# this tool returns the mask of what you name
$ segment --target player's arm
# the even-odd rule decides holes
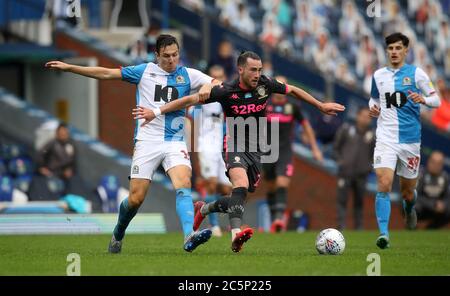
[[[46,67],[53,70],[60,70],[66,72],[70,72],[75,74],[82,75],[88,77],[102,80],[117,79],[122,79],[121,69],[115,69],[100,67],[92,67],[80,66],[66,63],[58,61],[50,61],[45,64],[45,68]]]
[[[417,67],[416,72],[416,83],[419,89],[421,90],[422,94],[416,93],[408,90],[408,98],[412,100],[413,102],[423,104],[429,107],[436,108],[440,106],[441,102],[439,96],[435,90],[433,85],[427,74],[421,69]],[[425,96],[421,95],[424,94]]]
[[[291,85],[287,85],[287,94],[291,95],[296,98],[300,100],[303,100],[319,109],[322,112],[329,115],[337,115],[337,112],[341,112],[345,110],[345,108],[343,105],[336,103],[326,102],[322,102],[318,100],[308,93],[302,89],[298,87]]]
[[[376,118],[380,115],[380,110],[381,112],[380,105],[380,96],[378,88],[375,79],[374,75],[372,78],[371,91],[370,97],[368,105],[369,105],[369,113],[371,117]]]
[[[321,162],[323,161],[323,157],[322,153],[318,147],[314,130],[312,129],[311,125],[308,120],[304,119],[301,123],[303,127],[306,136],[309,144],[311,148],[313,156],[317,161]]]
[[[206,84],[201,87],[198,93],[187,96],[170,102],[166,104],[159,108],[149,109],[139,106],[132,110],[132,114],[134,117],[134,119],[144,119],[146,120],[140,125],[143,126],[149,123],[157,117],[163,114],[179,110],[201,103],[203,104],[207,101],[213,102],[209,99],[213,90],[217,88],[215,84],[221,83],[220,81],[216,81],[211,84]]]

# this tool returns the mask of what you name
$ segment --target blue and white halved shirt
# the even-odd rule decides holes
[[[178,66],[174,72],[169,73],[160,68],[157,64],[151,63],[140,64],[140,65],[125,67],[121,68],[122,80],[123,80],[137,85],[136,96],[136,104],[145,108],[152,109],[160,107],[169,102],[183,97],[189,95],[192,90],[197,90],[203,85],[212,82],[213,78],[197,70],[190,68]],[[151,122],[143,127],[139,126],[144,122],[144,119],[136,120],[135,140],[144,140],[157,142],[170,141],[184,141],[184,125],[185,109],[160,115]]]
[[[429,96],[435,93],[434,87],[427,74],[421,69],[412,65],[406,64],[399,69],[393,69],[386,67],[380,69],[375,72],[372,79],[371,98],[377,101],[380,105],[381,112],[378,118],[376,135],[379,142],[392,143],[421,143],[421,137],[420,110],[420,105],[407,98],[410,92],[421,93],[425,96]]]

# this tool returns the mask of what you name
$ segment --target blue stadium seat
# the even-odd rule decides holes
[[[4,176],[0,176],[0,202],[10,202],[12,201],[13,193],[13,184],[12,179],[10,176],[2,175]]]

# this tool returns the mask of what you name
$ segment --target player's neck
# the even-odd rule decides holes
[[[251,87],[247,86],[242,80],[243,79],[239,78],[239,87],[243,90],[248,91],[252,90]]]
[[[393,63],[389,63],[389,68],[394,69],[392,70],[397,70],[402,68],[405,64],[404,60],[403,62],[394,64]]]

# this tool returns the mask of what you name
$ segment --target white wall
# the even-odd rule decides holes
[[[57,108],[57,101],[61,100],[65,101],[68,106],[68,123],[93,137],[97,138],[98,134],[98,81],[93,79],[69,73],[47,70],[40,64],[38,65],[30,64],[26,66],[25,75],[25,97],[31,102],[41,108],[58,117]],[[67,62],[87,66],[96,66],[97,62],[96,58],[75,58],[64,60]]]

